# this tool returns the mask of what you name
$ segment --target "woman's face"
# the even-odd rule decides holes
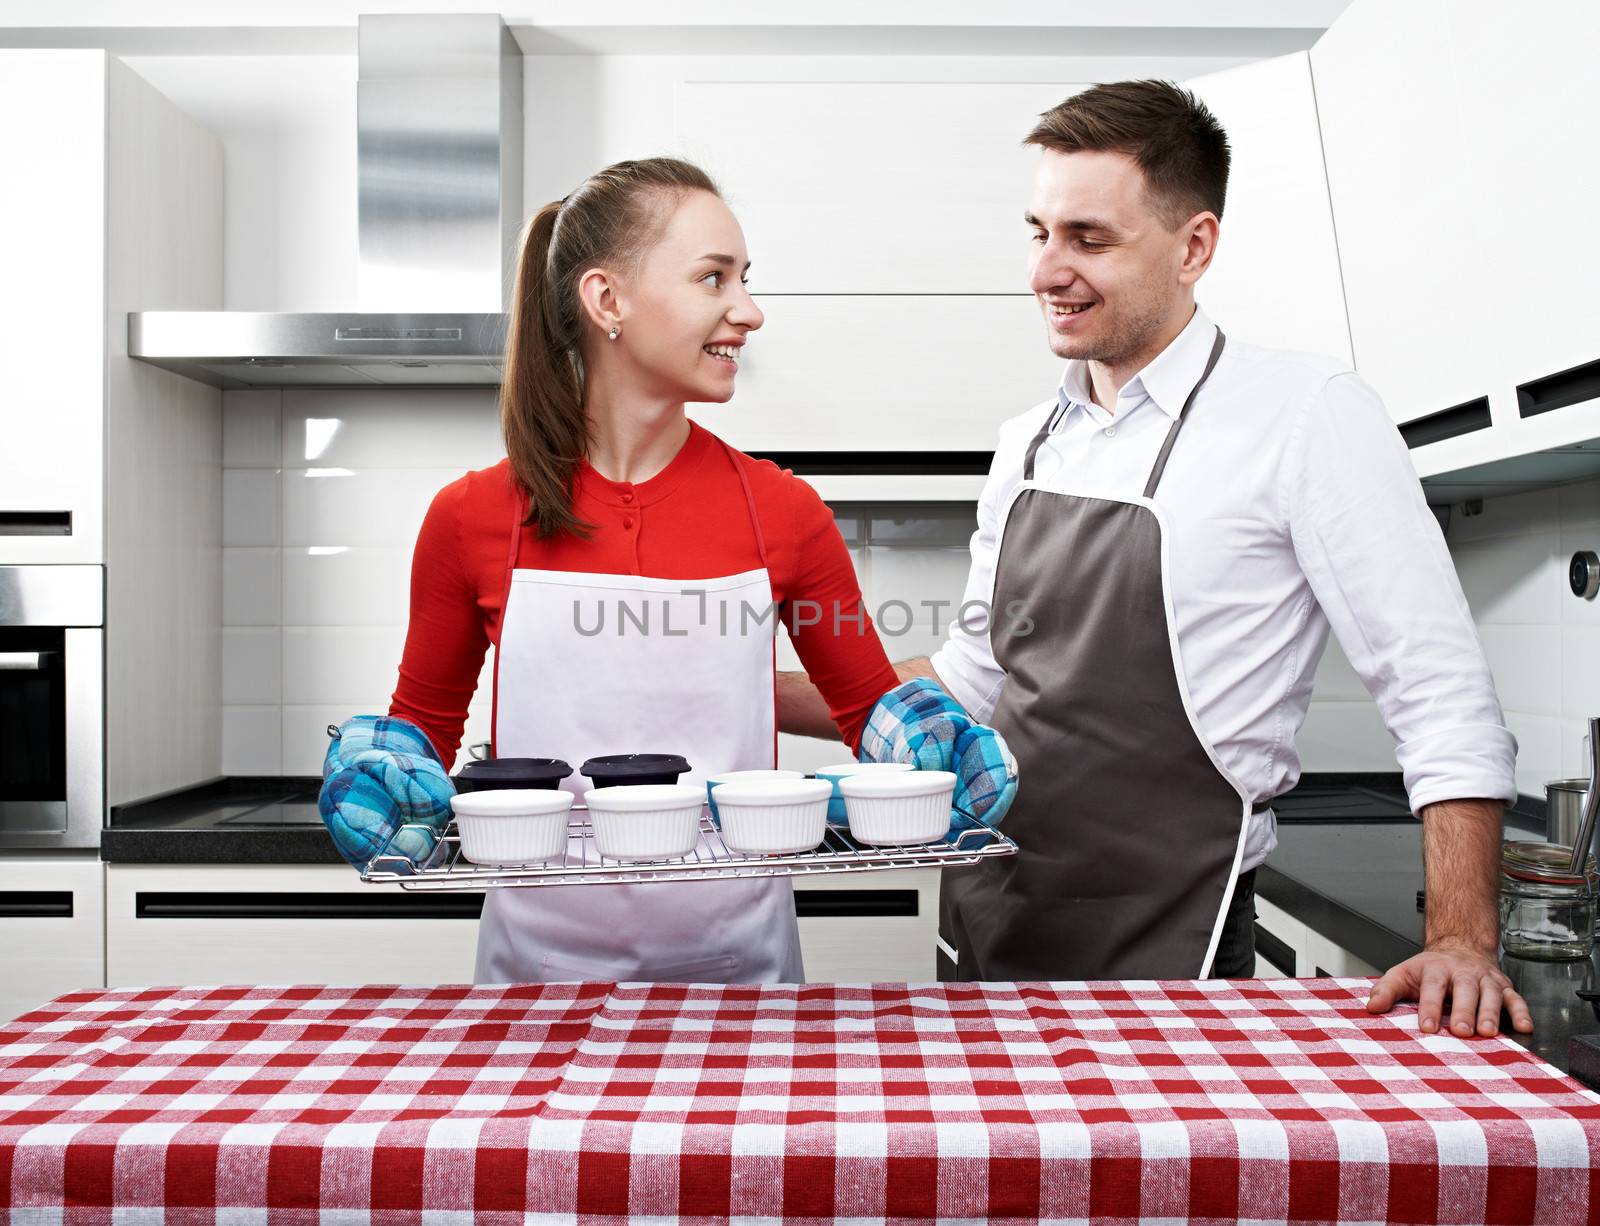
[[[647,251],[632,274],[616,280],[616,307],[623,329],[617,341],[600,340],[601,347],[616,350],[648,396],[679,402],[726,402],[732,397],[741,353],[747,334],[762,326],[764,316],[749,294],[744,281],[749,265],[743,231],[723,200],[708,192],[694,191],[683,197],[672,214],[659,241]]]

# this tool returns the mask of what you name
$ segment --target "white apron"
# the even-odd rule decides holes
[[[688,759],[691,770],[678,781],[701,786],[709,774],[775,766],[774,643],[776,624],[765,546],[749,483],[733,451],[721,444],[742,486],[763,567],[734,575],[692,580],[516,569],[522,515],[513,523],[503,624],[495,663],[494,755],[556,757],[571,764],[575,772],[562,784],[581,799],[591,785],[576,769],[590,756],[635,752],[677,753]],[[475,980],[480,983],[594,980],[750,983],[804,980],[791,884],[781,877],[718,881],[506,888],[487,891],[479,934]]]

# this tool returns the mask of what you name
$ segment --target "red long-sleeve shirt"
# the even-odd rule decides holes
[[[446,763],[453,762],[488,645],[499,642],[506,588],[506,561],[518,505],[507,460],[454,481],[436,494],[420,530],[413,558],[409,628],[390,712],[421,727]],[[667,579],[701,579],[755,570],[761,563],[742,485],[720,441],[693,423],[689,439],[665,469],[644,483],[613,482],[582,461],[575,484],[575,511],[596,529],[586,541],[567,534],[541,540],[531,530],[522,534],[517,568],[634,575]],[[863,606],[853,566],[827,507],[806,483],[771,463],[735,453],[749,483],[764,537],[773,593],[802,663],[822,694],[845,742],[854,747],[877,699],[898,681]],[[816,602],[800,609],[791,617],[793,601]]]

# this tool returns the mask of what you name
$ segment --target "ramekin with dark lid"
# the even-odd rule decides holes
[[[580,766],[580,773],[591,780],[594,787],[666,784],[675,784],[680,776],[690,770],[690,764],[681,755],[652,753],[632,753],[591,757]]]
[[[457,791],[463,793],[492,790],[556,789],[572,772],[570,765],[563,760],[547,758],[509,757],[488,759],[469,762],[454,777]]]

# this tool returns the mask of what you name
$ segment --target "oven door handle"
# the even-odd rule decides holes
[[[51,652],[0,652],[0,671],[44,671],[55,653]]]

